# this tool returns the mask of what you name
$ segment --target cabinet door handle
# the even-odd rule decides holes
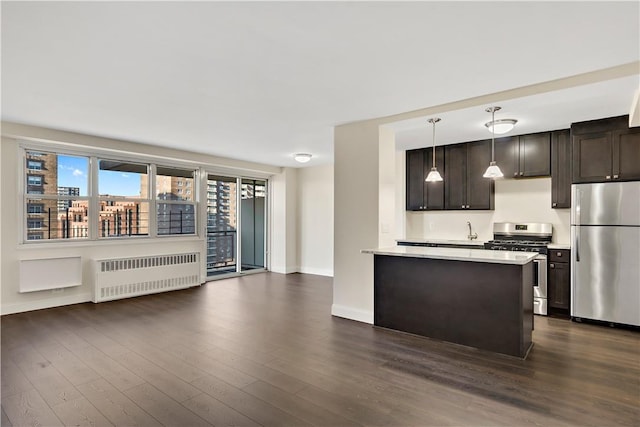
[[[517,176],[518,176],[518,172],[514,172],[514,177]]]
[[[614,179],[618,179],[619,177],[619,175],[614,175],[613,177]]]
[[[521,171],[519,175],[522,176],[525,174],[522,172]]]
[[[555,264],[551,263],[550,265],[549,263],[550,268],[555,268]]]
[[[552,202],[552,207],[556,207],[557,205],[557,204],[555,201],[553,204]]]
[[[464,209],[465,207],[465,205],[462,205],[461,208]]]
[[[557,252],[556,255],[558,257],[562,257],[562,253],[561,252]]]
[[[608,174],[605,178],[605,179],[610,180],[611,178],[610,174],[609,176]]]

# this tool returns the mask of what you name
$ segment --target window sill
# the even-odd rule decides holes
[[[188,236],[172,236],[140,237],[112,238],[93,240],[60,240],[44,242],[22,243],[18,244],[18,250],[23,250],[62,249],[85,247],[89,247],[112,246],[124,244],[142,244],[140,245],[155,243],[162,241],[169,243],[176,242],[201,242],[205,240],[197,235],[190,235]]]

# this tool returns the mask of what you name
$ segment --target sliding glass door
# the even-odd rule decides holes
[[[266,197],[267,181],[209,174],[207,178],[207,276],[211,278],[218,276],[237,274],[251,270],[256,271],[264,270],[266,266]]]
[[[237,182],[236,178],[213,175],[209,175],[207,181],[207,277],[236,272],[237,268]]]
[[[265,260],[266,202],[266,182],[261,180],[246,179],[242,179],[241,194],[241,253],[242,257],[241,268],[242,271],[265,268]]]

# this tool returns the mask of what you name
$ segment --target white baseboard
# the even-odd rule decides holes
[[[317,275],[329,277],[333,277],[333,270],[331,269],[323,269],[311,267],[301,267],[299,270],[300,273]]]
[[[273,267],[269,270],[276,273],[284,274],[288,274],[295,273],[299,272],[299,267],[295,266],[294,267],[288,266],[290,267]]]
[[[366,323],[370,324],[374,324],[374,317],[372,311],[368,311],[356,309],[340,305],[333,304],[332,307],[331,314],[335,316]]]
[[[0,311],[2,315],[18,313],[36,310],[56,307],[92,301],[92,293],[84,293],[68,296],[64,296],[29,302],[10,304],[5,304],[0,307]]]

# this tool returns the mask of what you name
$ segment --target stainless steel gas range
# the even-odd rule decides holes
[[[533,264],[534,268],[534,281],[533,285],[534,299],[534,314],[547,315],[547,255],[548,251],[547,246],[552,240],[552,224],[548,223],[519,223],[501,222],[493,224],[493,240],[485,243],[484,249],[516,251],[537,252],[538,256],[534,260]]]

